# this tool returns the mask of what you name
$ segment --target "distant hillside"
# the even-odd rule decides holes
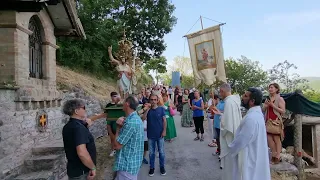
[[[308,80],[309,82],[310,87],[315,90],[320,91],[320,77],[301,77],[304,79]]]

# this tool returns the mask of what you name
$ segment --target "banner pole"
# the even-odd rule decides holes
[[[203,31],[203,25],[202,16],[200,16],[201,26]]]

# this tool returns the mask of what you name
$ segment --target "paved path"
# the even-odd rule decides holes
[[[208,147],[209,139],[209,135],[205,132],[205,141],[201,142],[192,140],[195,138],[195,133],[192,133],[192,128],[185,128],[181,127],[180,116],[175,116],[175,121],[178,137],[171,143],[165,143],[166,162],[166,166],[167,176],[161,176],[160,173],[158,159],[156,156],[155,175],[152,177],[148,177],[149,165],[143,165],[140,171],[138,179],[141,180],[146,180],[150,179],[157,180],[193,180],[197,179],[202,180],[221,180],[220,175],[221,173],[219,161],[217,156],[213,156],[212,153],[215,152],[215,148]]]

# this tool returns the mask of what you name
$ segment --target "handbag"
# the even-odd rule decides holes
[[[169,107],[169,111],[171,116],[172,116],[176,115],[177,111],[178,110],[171,108],[173,107]]]
[[[281,128],[283,127],[282,124],[282,120],[278,118],[275,120],[268,119],[266,122],[266,129],[267,133],[273,134],[276,135],[281,135],[283,129]],[[267,117],[269,117],[269,108],[268,110]]]

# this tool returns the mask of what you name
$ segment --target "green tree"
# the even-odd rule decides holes
[[[291,63],[286,60],[283,62],[279,63],[272,68],[272,69],[268,71],[269,75],[269,78],[270,82],[275,82],[280,84],[284,86],[283,90],[280,91],[285,92],[292,92],[298,88],[303,89],[309,89],[308,82],[306,79],[302,79],[299,74],[292,72],[292,71],[297,69],[298,67],[292,63]]]
[[[172,78],[171,73],[167,72],[165,73],[160,75],[161,79],[162,79],[164,84],[167,85],[171,85],[172,81]]]
[[[189,89],[193,87],[194,87],[195,83],[194,85],[194,77],[191,75],[182,75],[181,78],[182,78],[181,82],[181,86],[184,88],[188,88]]]
[[[226,58],[225,65],[227,80],[231,87],[234,92],[241,93],[245,92],[249,87],[262,87],[266,85],[267,83],[267,72],[263,71],[258,61],[253,61],[244,56],[240,56],[242,57],[238,59],[235,59],[231,57],[227,59]]]
[[[166,68],[167,62],[166,58],[162,56],[158,58],[154,58],[150,60],[145,64],[144,69],[149,73],[150,71],[154,71],[156,75],[156,83],[158,84],[159,77],[158,73],[163,73],[167,72]]]
[[[320,100],[320,92],[312,90],[307,90],[303,92],[303,95],[308,99],[311,101],[318,102],[319,104]]]
[[[109,63],[109,59],[106,47],[113,45],[117,51],[117,43],[122,37],[124,28],[126,31],[127,38],[133,42],[134,48],[138,51],[138,55],[145,63],[152,57],[159,57],[165,49],[165,44],[163,39],[164,35],[171,31],[176,22],[176,18],[173,16],[174,6],[170,1],[166,0],[155,1],[127,0],[79,0],[77,3],[78,14],[87,36],[87,40],[75,39],[58,38],[59,51],[57,55],[57,63],[61,65],[68,66],[74,69],[80,69],[84,70],[105,76],[109,76],[115,73],[115,68]]]
[[[182,80],[181,81],[181,86],[185,88],[189,88],[194,87],[194,80],[193,71],[190,58],[186,57],[178,56],[174,58],[172,64],[168,66],[168,70],[167,73],[161,75],[161,77],[164,81],[165,84],[171,84],[172,80],[172,72],[175,71],[179,71],[181,75]]]
[[[193,73],[193,71],[190,58],[186,57],[178,56],[174,58],[173,61],[172,65],[169,65],[168,68],[168,72],[177,71],[179,71],[181,75],[192,75]]]

